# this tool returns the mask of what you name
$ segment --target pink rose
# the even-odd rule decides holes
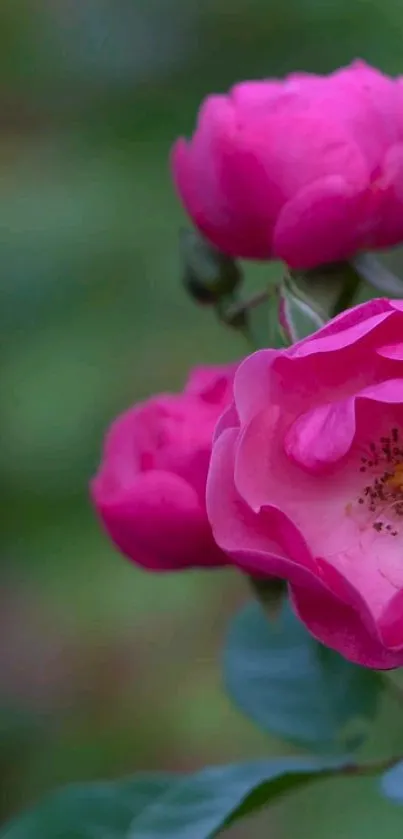
[[[389,247],[403,241],[403,84],[384,75],[360,60],[326,77],[307,74],[292,74],[283,81],[274,80],[246,82],[236,85],[229,94],[209,96],[201,107],[196,130],[190,142],[179,138],[173,149],[172,164],[177,190],[186,209],[196,225],[213,244],[229,255],[254,259],[281,258],[293,268],[307,269],[324,263],[346,259],[359,250]]]
[[[230,400],[235,365],[218,367],[201,367],[193,370],[182,393],[158,395],[128,410],[112,424],[105,442],[102,463],[91,485],[92,498],[98,513],[109,535],[120,550],[135,562],[149,569],[162,571],[197,566],[224,565],[228,560],[214,542],[206,513],[205,490],[214,429],[217,419]]]
[[[207,486],[207,508],[216,542],[244,570],[255,575],[277,575],[289,581],[290,594],[296,613],[315,637],[353,661],[374,668],[384,669],[403,666],[403,301],[376,299],[345,312],[314,334],[284,351],[262,350],[250,356],[239,367],[234,378],[234,402],[217,425]]]

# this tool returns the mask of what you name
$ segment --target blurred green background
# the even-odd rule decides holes
[[[97,527],[87,496],[87,482],[96,467],[104,429],[118,411],[155,390],[180,388],[190,363],[228,361],[243,352],[241,341],[218,326],[208,312],[195,308],[180,288],[176,233],[184,220],[170,182],[167,160],[175,136],[191,131],[199,101],[207,92],[223,90],[234,81],[300,69],[328,71],[358,55],[392,73],[403,73],[403,7],[398,0],[199,0],[2,0],[0,11],[0,211],[1,306],[0,487],[1,496],[0,713],[1,818],[5,818],[56,785],[72,780],[116,776],[142,769],[192,769],[207,763],[278,752],[285,747],[260,733],[231,707],[221,688],[218,653],[228,617],[247,595],[243,582],[232,572],[155,577],[132,567],[115,553]],[[311,792],[301,792],[252,824],[232,830],[233,837],[293,836],[328,837],[401,837],[402,812],[373,794],[372,780],[318,784]],[[367,753],[403,747],[403,723],[395,707],[387,704]]]

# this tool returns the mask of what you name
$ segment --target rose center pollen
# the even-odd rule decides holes
[[[358,504],[370,513],[371,525],[373,529],[379,533],[384,532],[392,536],[398,536],[397,523],[403,523],[403,443],[401,442],[398,428],[392,428],[391,433],[387,436],[380,437],[377,443],[369,442],[368,452],[361,459],[360,472],[370,479],[363,488],[358,498]]]

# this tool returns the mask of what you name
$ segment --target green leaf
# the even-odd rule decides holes
[[[287,601],[283,606],[278,621],[270,623],[257,603],[250,604],[236,617],[230,629],[224,655],[224,672],[227,689],[239,707],[262,728],[280,736],[316,749],[349,750],[359,745],[367,731],[369,720],[375,713],[382,684],[379,674],[352,664],[334,652],[325,648],[313,639],[294,615]]]
[[[381,789],[384,795],[391,800],[400,805],[403,805],[403,760],[400,761],[383,775],[381,779]]]
[[[399,297],[403,297],[403,280],[397,276],[373,256],[371,254],[365,253],[358,256],[352,261],[352,265],[361,278],[367,282],[372,287],[383,294]]]
[[[351,765],[344,759],[321,759],[309,757],[288,757],[275,760],[259,760],[245,763],[207,768],[188,776],[160,774],[146,774],[122,781],[71,786],[50,796],[39,806],[8,825],[0,834],[0,839],[159,839],[208,839],[236,820],[264,807],[281,795],[313,780],[342,771]]]
[[[99,839],[118,839],[129,836],[129,828],[134,818],[141,813],[169,789],[172,784],[172,777],[168,774],[147,774],[135,778],[116,782],[103,782],[69,786],[50,795],[34,809],[24,814],[4,827],[0,835],[1,839]]]
[[[167,794],[132,825],[131,839],[153,839],[159,835],[167,839],[208,839],[214,836],[229,824],[263,808],[281,795],[319,777],[341,771],[349,765],[345,759],[336,761],[293,757],[258,761],[206,769],[177,783]]]
[[[278,288],[278,317],[281,328],[288,343],[292,344],[312,334],[322,327],[326,322],[326,317],[314,300],[302,291],[290,276],[286,275]]]

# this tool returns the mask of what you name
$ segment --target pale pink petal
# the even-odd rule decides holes
[[[220,436],[213,449],[207,485],[207,510],[214,537],[218,545],[240,566],[251,573],[261,573],[293,579],[301,584],[315,584],[315,565],[300,534],[280,511],[269,512],[263,511],[258,517],[247,507],[235,489],[233,475],[233,460],[238,434],[236,429],[229,429]]]
[[[378,315],[389,312],[393,309],[394,302],[384,298],[372,298],[369,301],[345,310],[337,316],[333,318],[319,330],[315,333],[314,340],[332,335],[338,334],[358,325],[362,324],[364,328],[364,332],[369,331],[373,328],[371,318]],[[288,350],[289,354],[293,352],[299,354],[301,346],[310,345],[313,339],[313,335],[308,337],[299,342]],[[369,327],[365,326],[369,320]]]
[[[347,453],[351,447],[355,434],[355,406],[353,397],[339,402],[321,405],[297,418],[288,431],[285,438],[285,451],[288,457],[312,473],[320,472],[331,467]]]
[[[291,357],[304,357],[314,354],[334,352],[338,352],[344,348],[355,344],[363,338],[376,330],[376,342],[378,338],[379,325],[392,316],[392,311],[389,301],[381,299],[371,301],[367,304],[363,304],[362,318],[359,305],[329,324],[329,328],[325,327],[309,338],[296,344],[288,353]]]
[[[335,580],[336,573],[323,562],[317,563],[312,561],[301,537],[279,511],[263,511],[255,516],[242,501],[235,489],[233,479],[233,460],[238,432],[226,431],[214,448],[207,493],[207,503],[214,534],[218,543],[242,569],[250,573],[283,577],[292,582],[292,590],[297,608],[301,608],[303,620],[318,638],[354,660],[364,659],[362,663],[376,667],[396,666],[396,658],[381,652],[381,646],[373,623],[359,594],[342,578]],[[318,614],[304,614],[304,603],[312,604],[318,602]],[[320,617],[325,618],[327,610],[331,610],[329,614],[329,623],[320,624]],[[337,622],[337,617],[343,620],[342,631]],[[331,583],[334,589],[333,593],[328,589]],[[340,598],[347,600],[344,604]]]
[[[367,505],[360,506],[359,498],[364,496],[365,485],[372,480],[362,470],[361,454],[366,453],[369,461],[369,443],[379,440],[394,424],[403,427],[403,380],[395,382],[387,382],[362,393],[357,401],[357,440],[347,459],[325,473],[313,474],[289,459],[281,446],[283,417],[279,409],[273,406],[255,417],[244,430],[238,444],[235,459],[235,484],[240,495],[252,510],[257,513],[264,508],[271,507],[281,510],[303,535],[313,556],[324,556],[363,596],[374,617],[379,616],[396,592],[396,587],[403,584],[403,576],[400,571],[403,545],[403,529],[394,524],[397,538],[386,530],[379,533],[373,525],[379,519],[383,520],[388,511],[381,502],[375,513],[371,513]]]
[[[225,430],[239,427],[239,419],[235,404],[233,401],[230,406],[226,409],[218,420],[214,431],[213,438],[213,445],[218,439]]]
[[[281,412],[276,406],[272,406],[254,417],[242,433],[236,450],[234,471],[235,485],[240,495],[251,509],[257,513],[263,508],[272,506],[282,511],[304,535],[313,556],[329,556],[350,548],[357,540],[356,522],[346,514],[346,507],[351,498],[351,480],[344,467],[324,475],[313,475],[288,458],[281,443],[283,436],[282,424],[284,419]],[[358,487],[360,474],[355,480]]]
[[[238,367],[234,381],[234,397],[237,410],[241,423],[245,423],[258,412],[264,408],[273,396],[272,391],[273,385],[271,375],[272,366],[280,354],[278,350],[265,349],[257,351],[245,359]]]
[[[376,351],[378,355],[384,358],[399,362],[403,361],[403,342],[393,344],[379,347]]]
[[[378,348],[384,344],[401,340],[403,325],[401,314],[393,310],[391,305],[384,307],[384,301],[379,300],[374,307],[369,306],[367,320],[357,320],[353,309],[346,317],[336,319],[341,327],[344,321],[345,329],[328,331],[326,327],[318,332],[309,339],[300,342],[281,354],[273,366],[277,382],[276,393],[281,392],[281,400],[277,395],[277,401],[296,415],[322,403],[332,402],[354,395],[368,385],[399,374],[393,361],[378,354]],[[379,314],[371,314],[371,310],[376,310],[378,303],[380,309]]]

